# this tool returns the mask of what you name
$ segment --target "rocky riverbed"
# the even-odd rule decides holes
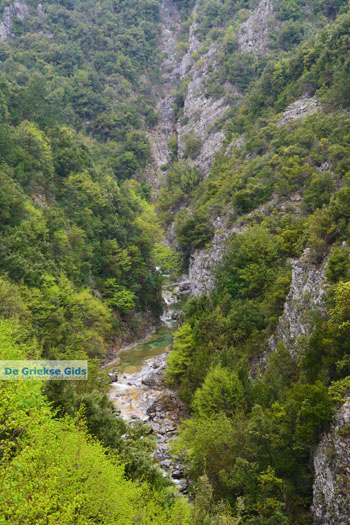
[[[154,455],[164,470],[179,487],[181,492],[187,493],[187,482],[184,478],[182,466],[171,458],[168,452],[167,446],[170,440],[174,438],[179,423],[185,412],[185,408],[175,392],[165,387],[163,377],[169,348],[172,339],[170,327],[164,326],[159,329],[146,341],[120,353],[120,362],[109,374],[111,378],[110,397],[116,409],[116,414],[130,424],[137,421],[141,421],[150,426],[156,441],[156,449]]]

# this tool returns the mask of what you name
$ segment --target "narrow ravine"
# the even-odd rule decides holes
[[[164,373],[169,350],[179,311],[176,307],[176,303],[189,292],[190,286],[184,275],[175,283],[164,285],[162,291],[164,310],[161,320],[161,326],[148,338],[119,351],[117,359],[104,366],[109,372],[111,378],[110,397],[115,407],[116,414],[130,424],[140,421],[150,426],[156,441],[156,449],[154,455],[161,467],[172,479],[183,493],[187,493],[188,483],[184,478],[182,466],[171,458],[167,446],[176,434],[177,428],[185,413],[185,407],[174,391],[170,390],[164,383]],[[156,108],[159,118],[158,122],[154,128],[147,133],[152,146],[153,164],[149,177],[155,196],[158,192],[162,171],[160,167],[172,160],[167,142],[176,132],[176,121],[174,113],[174,90],[179,86],[181,58],[176,48],[181,30],[181,17],[173,0],[163,0],[161,7],[162,30],[159,36],[159,47],[164,56],[160,65],[161,81],[154,88],[154,95],[158,101]],[[163,241],[167,244],[172,244],[168,230]]]
[[[112,380],[109,395],[115,407],[117,415],[130,424],[140,421],[150,426],[156,441],[156,448],[154,456],[164,470],[178,486],[181,492],[186,493],[188,485],[187,481],[184,477],[182,466],[171,458],[167,448],[169,441],[175,437],[177,428],[185,412],[185,407],[175,392],[165,386],[164,381],[164,374],[168,352],[172,342],[172,335],[175,325],[176,310],[172,310],[174,305],[188,290],[189,282],[181,281],[172,286],[163,286],[164,312],[162,318],[162,325],[145,341],[136,343],[124,351],[119,351],[117,359],[104,367],[108,372]]]

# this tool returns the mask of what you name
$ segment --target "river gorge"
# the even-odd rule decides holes
[[[168,444],[176,435],[177,428],[181,420],[186,414],[185,406],[174,391],[166,387],[164,383],[164,374],[168,353],[171,347],[177,316],[176,303],[187,290],[189,284],[185,281],[181,281],[173,286],[167,285],[163,286],[163,296],[164,310],[161,320],[161,325],[147,338],[119,350],[117,357],[104,367],[111,380],[109,395],[111,400],[115,407],[115,414],[130,424],[140,421],[150,427],[151,434],[155,436],[156,446],[154,456],[158,461],[165,475],[169,475],[182,493],[187,493],[188,483],[183,474],[183,467],[169,455]]]

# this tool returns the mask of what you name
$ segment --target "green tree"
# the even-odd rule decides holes
[[[202,386],[195,393],[192,403],[192,407],[198,417],[209,417],[223,411],[227,416],[234,415],[237,410],[241,410],[244,406],[244,390],[236,372],[229,370],[218,365],[209,371]]]

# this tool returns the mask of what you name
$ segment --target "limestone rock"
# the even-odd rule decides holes
[[[263,204],[253,211],[245,216],[244,219],[238,218],[230,227],[227,223],[227,216],[217,217],[213,222],[213,226],[215,233],[209,248],[195,251],[190,258],[189,273],[189,280],[191,284],[191,295],[198,296],[202,294],[207,294],[214,288],[215,282],[213,271],[214,267],[222,258],[226,249],[230,237],[234,234],[239,234],[244,232],[254,214],[265,214],[269,213],[269,209],[277,209],[283,213],[292,209],[295,214],[299,214],[298,204],[301,199],[300,194],[295,194],[284,200],[275,195],[268,203]]]
[[[197,10],[195,6],[192,15],[193,21],[190,27],[187,50],[181,57],[181,52],[177,47],[181,34],[181,17],[173,0],[163,0],[161,8],[162,30],[159,41],[160,47],[165,54],[160,68],[161,72],[161,81],[154,94],[158,97],[159,101],[156,108],[159,118],[158,122],[153,129],[148,132],[148,136],[152,145],[153,161],[145,171],[144,175],[157,193],[163,176],[161,167],[169,163],[171,159],[168,143],[171,136],[177,136],[178,142],[178,157],[180,161],[183,157],[184,151],[184,137],[188,134],[194,135],[201,140],[202,146],[200,153],[194,160],[186,159],[189,163],[194,165],[206,175],[214,158],[215,153],[220,149],[224,138],[224,133],[213,129],[213,125],[217,119],[223,117],[229,107],[225,96],[218,98],[205,96],[207,90],[206,83],[210,74],[210,69],[217,69],[219,47],[214,42],[198,61],[194,59],[194,54],[201,50],[202,43],[197,36]],[[183,118],[177,121],[174,112],[175,93],[180,87],[182,81],[188,82],[184,100]],[[227,83],[224,87],[226,94],[239,96],[238,91]]]
[[[12,34],[11,30],[13,26],[14,20],[16,18],[22,21],[29,15],[29,8],[27,4],[22,0],[16,0],[4,9],[3,14],[2,20],[0,23],[0,40],[6,41],[10,38]]]
[[[324,300],[327,287],[325,277],[328,259],[321,264],[314,263],[310,257],[310,249],[307,248],[300,259],[292,261],[292,277],[290,289],[285,303],[283,315],[280,318],[275,337],[270,339],[269,344],[271,349],[276,348],[276,341],[281,340],[288,349],[293,357],[297,357],[298,343],[298,337],[309,334],[312,327],[309,315],[311,310],[317,310],[324,313],[325,307]]]
[[[270,30],[270,22],[274,12],[273,6],[271,0],[261,0],[254,12],[241,26],[238,33],[238,38],[239,50],[242,52],[247,52],[259,55],[264,53],[268,47],[268,34]]]
[[[279,120],[277,125],[281,126],[287,123],[287,122],[299,119],[304,119],[309,116],[316,112],[322,106],[314,95],[314,97],[309,97],[305,95],[288,106]]]
[[[346,525],[349,523],[350,510],[350,398],[347,399],[336,415],[334,423],[330,431],[324,435],[314,455],[314,465],[315,475],[313,489],[313,500],[312,511],[314,523],[318,525],[335,525],[333,524]]]
[[[210,246],[209,248],[202,250],[198,250],[193,253],[190,259],[189,274],[189,280],[191,284],[191,294],[195,296],[199,296],[202,294],[208,294],[214,288],[215,280],[212,271],[216,263],[218,263],[223,257],[229,237],[234,233],[240,233],[244,230],[244,226],[235,225],[231,227],[227,227],[225,218],[219,217],[214,222],[213,226],[216,230]]]
[[[37,6],[37,11],[38,15],[40,18],[44,18],[45,16],[45,14],[43,6],[40,2]]]
[[[118,371],[114,371],[109,373],[108,374],[109,378],[111,383],[119,381],[118,380]]]
[[[217,55],[219,50],[218,45],[214,43],[210,45],[208,50],[196,63],[192,58],[193,53],[197,52],[201,49],[201,45],[196,36],[197,23],[195,18],[190,30],[189,39],[189,49],[182,61],[180,69],[185,79],[189,79],[184,105],[184,115],[182,120],[178,123],[177,128],[179,151],[179,159],[183,158],[184,150],[184,137],[188,134],[193,135],[200,139],[202,144],[201,150],[198,156],[189,162],[195,166],[206,175],[214,158],[215,153],[219,150],[224,139],[224,133],[221,131],[214,131],[212,127],[216,120],[222,117],[227,112],[230,107],[226,101],[226,97],[223,96],[217,99],[206,95],[206,82],[209,77],[211,68],[217,69],[218,60]],[[226,86],[226,90],[230,90],[230,94],[240,95],[232,86]]]
[[[164,55],[160,68],[161,76],[161,82],[156,88],[154,94],[158,101],[156,108],[159,117],[158,122],[147,134],[151,144],[153,161],[144,172],[144,175],[152,186],[155,192],[158,192],[162,174],[160,168],[170,162],[171,156],[168,146],[168,141],[176,132],[176,125],[174,111],[174,95],[173,91],[178,87],[180,79],[180,64],[181,60],[176,49],[179,39],[181,28],[181,18],[175,4],[172,0],[163,0],[161,7],[162,30],[159,40],[159,46]]]

